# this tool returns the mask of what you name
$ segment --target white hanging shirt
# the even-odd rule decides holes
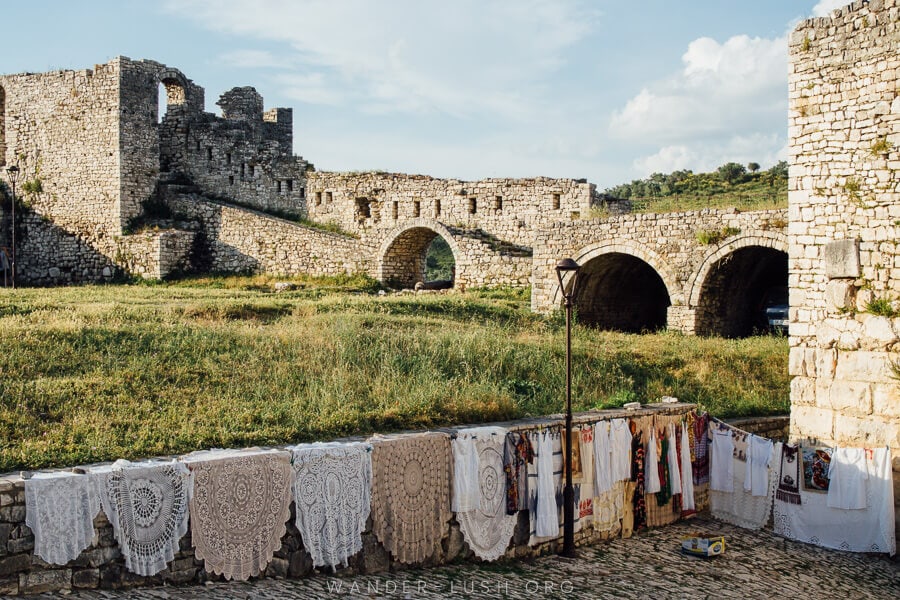
[[[827,494],[827,507],[843,509],[865,509],[867,505],[866,494],[868,481],[868,470],[866,462],[866,451],[862,448],[839,448],[832,453],[829,471],[829,488]]]
[[[681,476],[678,461],[675,427],[675,423],[671,423],[667,426],[668,454],[669,476],[671,488],[671,495],[682,494],[682,487]]]
[[[656,440],[655,435],[655,427],[652,427],[648,443],[648,447],[646,455],[645,468],[645,494],[656,493],[661,490],[661,485],[659,477],[658,464],[658,457]]]
[[[611,464],[610,431],[610,425],[609,421],[600,421],[595,424],[593,441],[594,451],[594,466],[595,470],[594,485],[594,493],[598,496],[612,489],[614,479]]]
[[[733,492],[733,460],[734,446],[731,431],[727,430],[722,431],[714,427],[710,429],[712,433],[710,479],[710,490],[726,492]]]
[[[609,438],[610,438],[609,444],[611,456],[610,462],[612,473],[613,482],[630,479],[631,475],[631,446],[633,437],[630,430],[626,419],[615,419],[610,422]]]
[[[752,434],[749,441],[743,489],[755,496],[766,496],[770,493],[769,478],[769,469],[772,458],[774,445],[772,441]]]
[[[457,513],[478,510],[480,502],[478,454],[475,447],[475,438],[477,434],[473,429],[458,431],[457,437],[452,443],[454,466],[453,492],[451,510]]]
[[[689,439],[687,429],[688,425],[682,426],[681,443],[681,458],[682,466],[681,475],[682,497],[682,511],[686,512],[695,510],[694,492],[692,471],[691,467]]]

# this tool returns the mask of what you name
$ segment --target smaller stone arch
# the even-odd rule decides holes
[[[156,75],[158,82],[165,88],[167,104],[169,106],[186,104],[189,86],[187,79],[180,71],[170,68],[166,68]]]
[[[616,253],[630,255],[643,261],[653,268],[663,281],[673,305],[680,305],[684,302],[681,286],[675,273],[659,254],[634,241],[625,239],[620,239],[587,246],[577,251],[572,258],[580,265],[584,266],[590,261],[603,255]],[[563,301],[559,285],[556,281],[556,276],[554,271],[551,276],[553,280],[551,302],[553,306],[560,306]],[[570,278],[564,278],[564,283],[568,288]]]
[[[575,298],[575,305],[582,323],[600,328],[631,332],[651,331],[666,328],[668,320],[668,310],[673,303],[681,301],[680,286],[674,272],[658,254],[630,240],[619,240],[586,247],[573,257],[581,266]],[[553,289],[554,305],[562,301],[558,282]],[[571,278],[563,284],[569,286]]]
[[[744,337],[768,330],[766,309],[787,304],[788,294],[788,244],[786,235],[780,232],[760,231],[734,238],[707,253],[689,280],[688,302],[695,319],[695,332],[700,335],[713,335],[727,337]]]
[[[425,254],[431,242],[439,235],[445,240],[453,253],[458,279],[464,262],[464,255],[450,231],[440,222],[425,218],[415,218],[392,230],[384,239],[380,246],[378,253],[379,261],[377,271],[378,279],[385,283],[391,283],[404,287],[411,287],[424,279],[425,265]]]

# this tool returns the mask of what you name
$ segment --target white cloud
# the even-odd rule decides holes
[[[683,168],[706,170],[732,160],[762,162],[773,159],[783,146],[786,137],[787,85],[787,43],[785,37],[771,39],[738,35],[721,43],[705,36],[691,42],[682,57],[683,68],[668,78],[645,86],[620,109],[613,112],[609,125],[610,137],[640,145],[654,147],[658,150],[633,161],[633,167],[640,176]]]
[[[270,52],[250,49],[232,51],[224,54],[219,57],[221,61],[230,66],[237,68],[248,68],[252,69],[269,68],[278,68],[280,69],[292,67],[293,62],[289,57],[281,56],[275,56]]]
[[[836,9],[842,8],[851,3],[847,0],[821,0],[812,8],[812,15],[815,17],[822,17],[829,16],[832,11]]]
[[[259,0],[249,9],[245,0],[167,0],[166,11],[220,31],[258,39],[285,43],[285,57],[276,57],[266,53],[236,56],[246,62],[256,59],[270,66],[280,61],[290,77],[319,77],[311,93],[308,84],[298,85],[292,94],[303,101],[332,103],[335,98],[345,98],[365,112],[443,113],[458,116],[485,114],[507,118],[528,119],[541,111],[544,76],[565,64],[565,51],[589,33],[597,14],[576,0],[456,0],[452,3],[403,0],[386,3],[363,0],[309,0],[303,1]]]

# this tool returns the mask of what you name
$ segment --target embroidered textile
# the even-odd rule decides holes
[[[506,508],[507,514],[514,514],[519,510],[528,510],[528,486],[527,465],[534,461],[534,451],[528,436],[524,433],[510,432],[505,438],[503,462],[506,481]]]
[[[732,440],[732,434],[730,429],[717,429],[712,429],[712,442],[710,450],[710,491],[733,492],[733,482],[734,448]]]
[[[830,480],[827,496],[827,505],[832,508],[849,509],[865,509],[868,472],[866,460],[866,451],[861,448],[837,448],[832,455],[829,472]]]
[[[494,427],[485,427],[469,430],[473,436],[479,469],[476,488],[479,494],[478,509],[457,513],[456,518],[459,523],[461,531],[469,546],[481,560],[493,561],[503,556],[513,534],[517,521],[517,516],[506,514],[502,452],[506,436],[506,429]]]
[[[431,556],[442,538],[451,517],[450,507],[451,453],[449,435],[430,431],[429,433],[393,438],[372,438],[373,444],[372,462],[373,466],[372,528],[377,538],[396,559],[407,564],[421,562]]]
[[[595,484],[595,494],[598,496],[612,489],[613,479],[613,474],[611,464],[611,457],[610,438],[611,430],[609,421],[598,421],[594,426],[594,454]]]
[[[894,554],[896,550],[893,485],[891,466],[891,454],[888,448],[879,448],[871,451],[867,464],[866,509],[858,510],[837,509],[827,506],[827,495],[801,489],[802,503],[790,503],[777,498],[774,504],[774,532],[784,537],[833,549],[857,552],[873,552]]]
[[[763,473],[765,478],[763,486],[765,493],[761,495],[754,495],[741,484],[746,478],[746,474],[750,467],[749,461],[742,461],[736,457],[732,457],[733,464],[733,479],[732,492],[725,492],[710,490],[709,496],[711,513],[713,517],[746,529],[757,530],[763,527],[768,521],[772,503],[772,494],[776,481],[774,469],[764,469]],[[770,445],[768,449],[770,455],[761,459],[763,464],[768,464],[775,451],[774,446]]]
[[[192,475],[185,465],[175,461],[164,463],[133,463],[121,460],[115,462],[109,470],[105,469],[97,474],[102,507],[112,527],[128,570],[141,576],[151,576],[163,571],[179,550],[180,539],[188,532],[189,505],[193,489]]]
[[[646,459],[644,467],[645,476],[644,489],[645,493],[650,494],[658,493],[661,489],[658,465],[658,449],[656,440],[655,427],[651,427],[650,432],[649,439],[647,444]]]
[[[578,426],[574,426],[571,434],[572,438],[575,442],[572,446],[571,456],[572,472],[572,479],[574,485],[582,482],[584,478],[583,468],[581,454],[581,445],[578,439]],[[561,435],[561,448],[563,455],[565,455],[567,443],[563,432]]]
[[[749,449],[750,438],[752,434],[746,433],[735,428],[731,428],[734,458],[739,461],[746,462]]]
[[[91,545],[94,535],[93,521],[101,507],[96,480],[93,475],[80,475],[69,472],[35,473],[24,482],[26,503],[26,524],[35,535],[34,553],[48,563],[62,565],[78,557],[83,550]]]
[[[631,475],[631,463],[632,435],[629,429],[628,421],[624,419],[615,419],[610,422],[609,436],[610,464],[613,482],[630,479]]]
[[[832,451],[828,448],[822,448],[802,447],[801,452],[803,473],[804,489],[808,491],[828,491],[829,487],[830,469]]]
[[[284,451],[216,451],[194,453],[183,458],[194,475],[194,493],[190,503],[190,512],[192,539],[196,557],[205,561],[206,571],[220,574],[227,579],[245,580],[263,571],[282,542],[290,512],[292,467],[290,463],[291,453]]]
[[[591,519],[594,515],[595,476],[594,461],[594,428],[590,425],[585,425],[578,428],[580,435],[583,476],[580,486],[580,492],[575,514],[577,519]]]
[[[536,458],[533,465],[529,465],[529,510],[530,514],[529,533],[529,545],[533,545],[559,536],[563,526],[564,513],[563,508],[563,473],[564,461],[562,453],[561,440],[562,436],[558,433],[544,432],[532,434],[532,443],[537,449]],[[555,530],[547,521],[547,530],[553,530],[552,535],[542,536],[537,534],[537,523],[538,497],[536,491],[538,489],[540,445],[545,437],[549,440],[551,451],[552,477],[552,483],[554,487],[554,494],[546,507],[549,517],[550,506],[555,506],[557,526]],[[574,498],[576,507],[580,504],[581,496],[581,484],[574,484]],[[579,531],[583,526],[576,510],[575,512],[574,531]]]
[[[661,446],[657,468],[659,475],[660,488],[656,495],[658,505],[662,506],[668,503],[672,496],[668,459],[669,455],[669,445],[668,440],[665,435],[660,435],[660,441]]]
[[[620,525],[620,520],[624,518],[625,514],[624,491],[626,482],[618,481],[613,484],[611,489],[599,495],[595,501],[594,528],[599,531],[611,531],[617,529]]]
[[[633,437],[632,444],[632,470],[631,479],[634,483],[634,488],[632,493],[633,511],[632,520],[633,526],[633,530],[639,530],[646,526],[647,517],[646,508],[645,487],[644,483],[645,477],[645,456],[641,430],[636,432]]]
[[[680,450],[681,466],[682,494],[682,516],[687,516],[696,512],[694,496],[693,478],[691,472],[688,466],[690,463],[690,448],[688,432],[689,427],[683,426],[681,429],[681,439]]]
[[[452,440],[453,462],[453,484],[451,510],[457,513],[471,511],[479,508],[480,492],[478,487],[479,473],[478,455],[475,444],[476,429],[458,431],[456,439]]]
[[[755,496],[770,496],[771,490],[769,473],[770,471],[770,464],[774,459],[774,445],[772,441],[752,434],[749,440],[743,489]]]
[[[709,416],[707,412],[702,415],[696,414],[691,418],[693,419],[689,433],[693,436],[691,448],[692,456],[691,455],[692,464],[693,482],[696,486],[709,482],[709,455],[708,438]]]
[[[786,444],[782,444],[781,451],[781,457],[779,469],[779,477],[776,492],[776,498],[785,502],[798,505],[801,504],[801,498],[799,486],[800,478],[800,457],[799,446]]]
[[[370,512],[372,475],[371,445],[364,443],[316,443],[298,445],[292,449],[292,463],[294,472],[293,493],[295,504],[295,524],[315,567],[346,565],[349,558],[362,549],[362,535]]]

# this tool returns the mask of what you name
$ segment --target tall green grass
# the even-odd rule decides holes
[[[478,422],[561,412],[564,404],[564,331],[559,318],[543,318],[528,311],[528,294],[517,290],[476,290],[463,294],[382,297],[371,293],[378,285],[366,278],[297,279],[295,291],[272,293],[270,278],[200,278],[171,284],[41,289],[0,290],[0,471],[184,452],[200,448],[309,441],[345,435]],[[573,399],[576,410],[617,406],[629,401],[648,402],[667,394],[702,405],[718,416],[783,413],[789,408],[786,338],[707,339],[664,333],[644,336],[609,333],[576,327],[573,340]]]

